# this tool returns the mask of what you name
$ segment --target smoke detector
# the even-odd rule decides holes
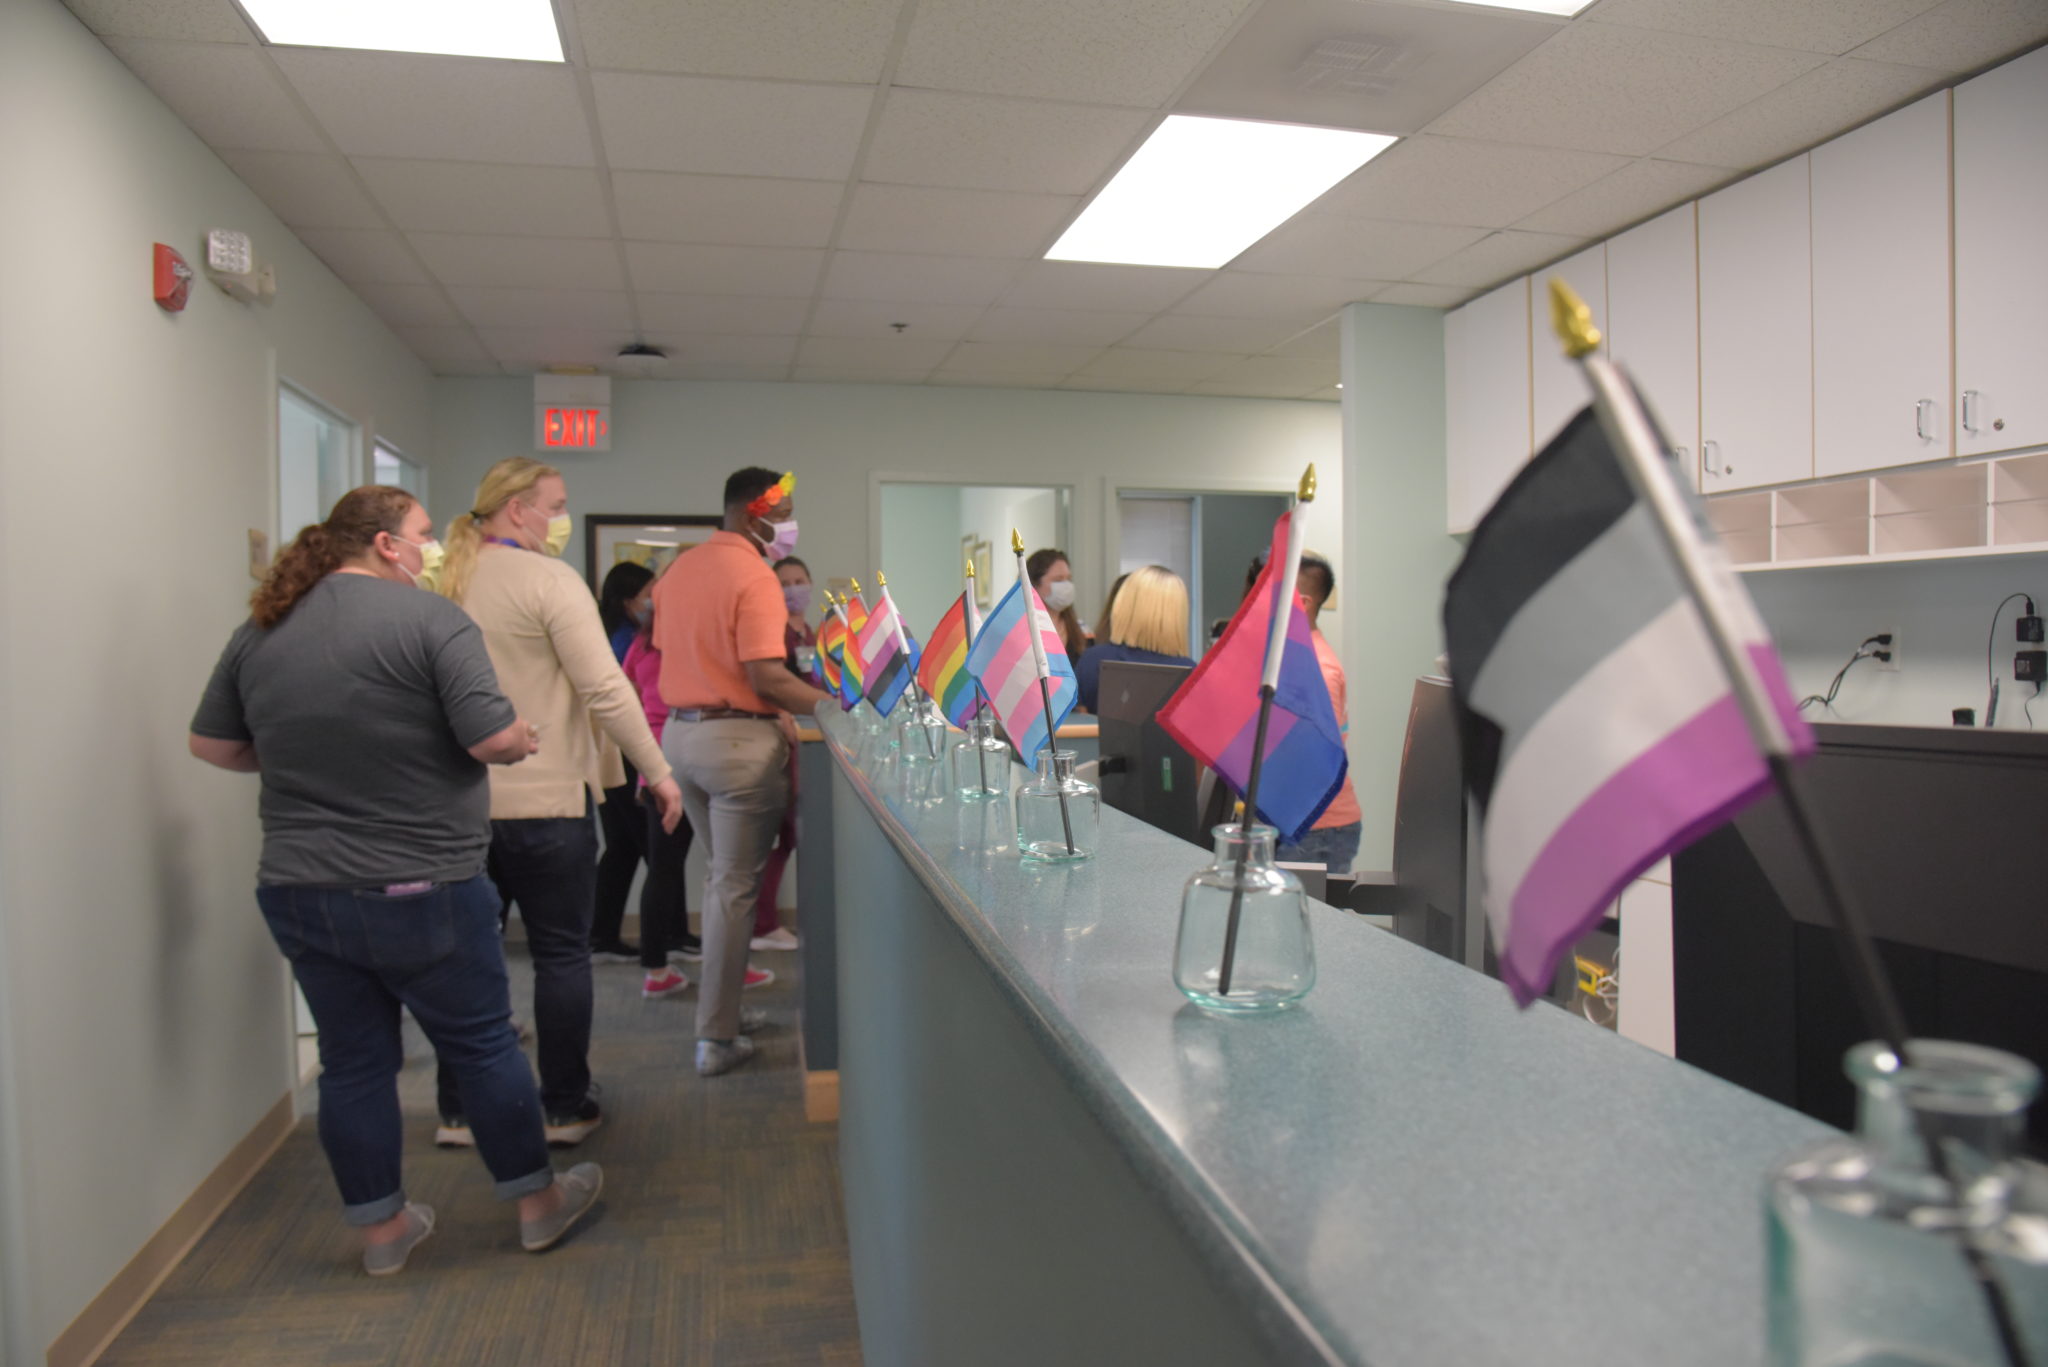
[[[669,358],[664,349],[637,342],[620,349],[609,368],[623,376],[634,378],[649,378],[659,373],[667,367]]]

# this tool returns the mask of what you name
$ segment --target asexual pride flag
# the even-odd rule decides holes
[[[1446,592],[1444,623],[1455,699],[1459,705],[1465,782],[1482,811],[1481,856],[1485,903],[1505,981],[1523,1005],[1548,990],[1560,956],[1597,921],[1621,890],[1651,864],[1727,820],[1769,787],[1768,775],[1710,639],[1646,505],[1640,502],[1590,408],[1527,465],[1480,522]],[[1701,533],[1719,566],[1715,585],[1800,754],[1814,746],[1755,607],[1702,524]]]

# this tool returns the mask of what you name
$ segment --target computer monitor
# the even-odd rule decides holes
[[[1220,784],[1207,785],[1214,793],[1203,792],[1202,766],[1165,732],[1156,715],[1191,672],[1191,667],[1109,660],[1100,667],[1097,706],[1101,763],[1100,782],[1104,802],[1172,835],[1206,847],[1229,794]]]
[[[1457,716],[1448,679],[1425,675],[1414,682],[1397,791],[1393,840],[1394,930],[1402,937],[1479,970],[1489,971],[1484,920],[1467,902],[1470,885],[1467,799],[1463,781]]]

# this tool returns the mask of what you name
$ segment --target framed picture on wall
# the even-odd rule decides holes
[[[594,594],[600,590],[604,578],[617,564],[629,562],[643,565],[658,575],[683,551],[701,543],[722,525],[723,517],[702,515],[664,516],[593,514],[582,519],[586,533],[586,577]]]
[[[975,599],[977,608],[983,611],[989,610],[994,600],[992,580],[993,567],[991,543],[985,539],[975,539],[971,554],[975,569]]]

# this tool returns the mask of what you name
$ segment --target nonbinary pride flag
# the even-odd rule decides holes
[[[947,721],[955,727],[963,727],[979,712],[981,704],[973,679],[966,669],[968,636],[977,630],[972,619],[971,591],[963,593],[942,617],[931,633],[917,671],[917,679],[921,688],[938,703]]]
[[[1292,584],[1276,584],[1285,566],[1291,512],[1278,519],[1270,552],[1258,579],[1219,639],[1157,715],[1161,727],[1202,764],[1216,771],[1241,798],[1248,786],[1271,617],[1283,593],[1289,619],[1269,724],[1257,814],[1275,827],[1283,844],[1301,838],[1340,791],[1348,766],[1342,736],[1315,651],[1312,630]]]
[[[1021,576],[994,608],[977,635],[967,656],[966,669],[979,684],[1026,764],[1031,765],[1078,700],[1078,686],[1056,627],[1035,590]],[[1048,666],[1052,717],[1046,716],[1030,634],[1035,629]]]
[[[861,670],[865,695],[881,715],[888,717],[908,685],[914,666],[906,651],[907,638],[899,641],[900,623],[892,598],[885,592],[859,632],[857,652],[861,658]]]
[[[1559,959],[1642,870],[1726,821],[1771,785],[1708,633],[1653,522],[1589,407],[1523,469],[1477,526],[1446,591],[1444,625],[1461,730],[1465,782],[1482,812],[1480,847],[1484,899],[1505,981],[1523,1006],[1549,989]],[[1696,509],[1700,535],[1718,571],[1714,584],[1800,755],[1813,749],[1767,631]]]

